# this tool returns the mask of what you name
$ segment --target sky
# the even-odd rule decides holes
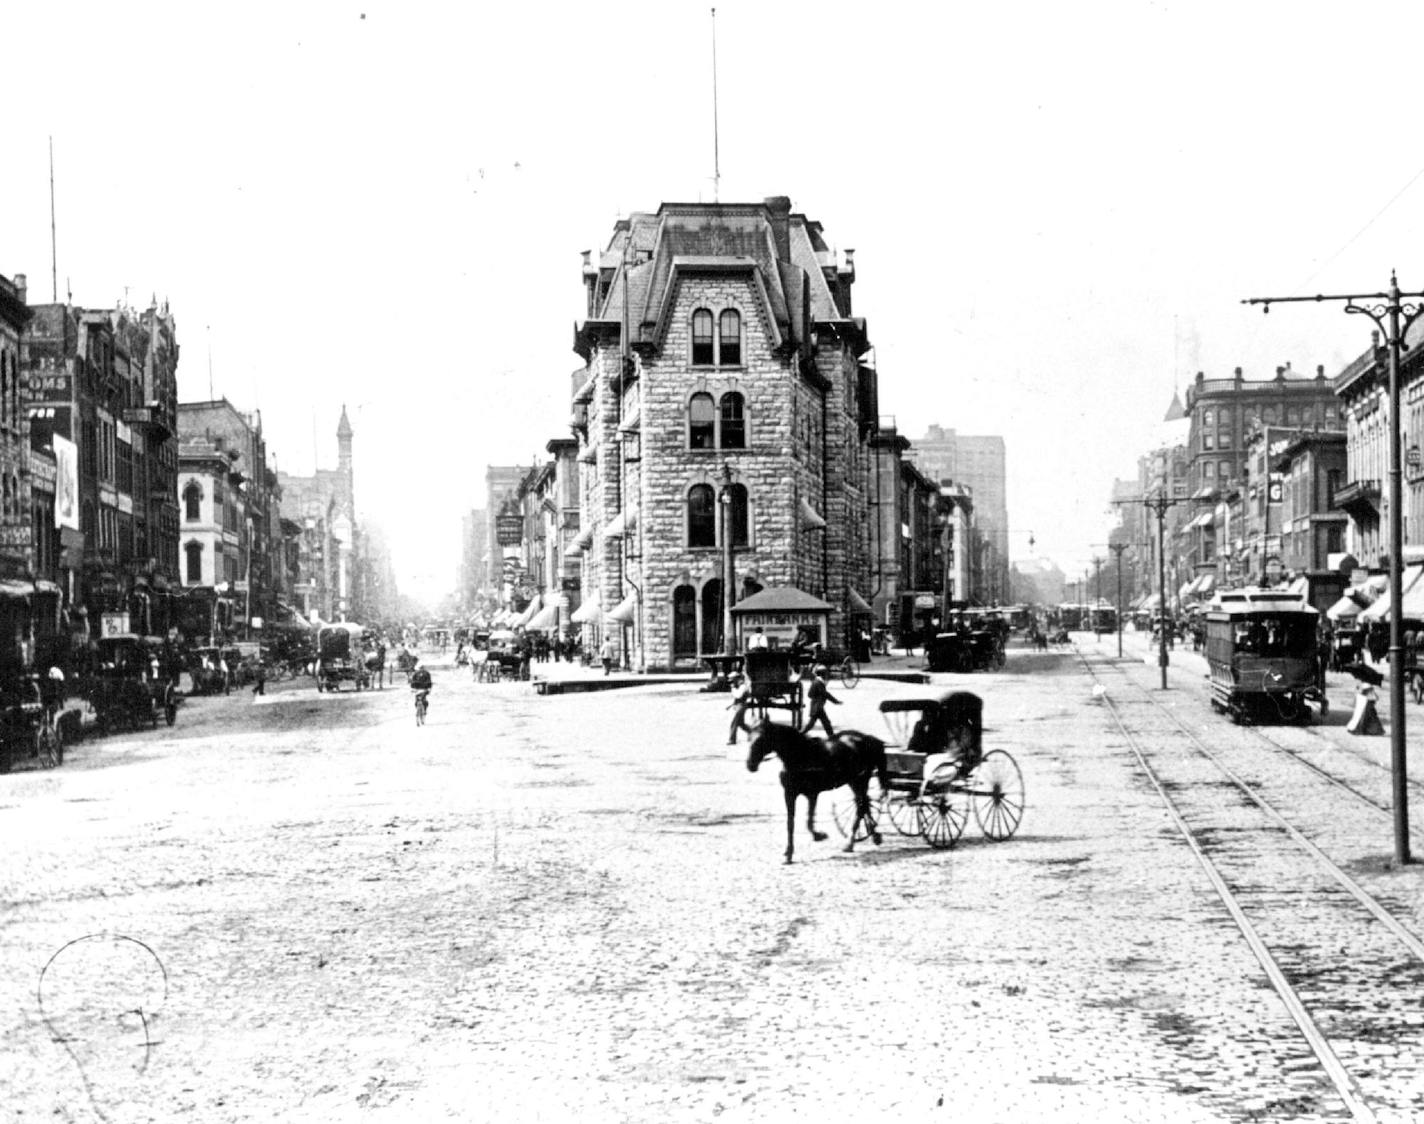
[[[351,2],[217,5],[79,2],[6,11],[4,70],[10,103],[0,186],[0,275],[27,274],[31,302],[51,300],[49,143],[54,145],[57,293],[91,309],[167,300],[178,324],[180,401],[222,397],[260,416],[278,467],[301,475],[336,463],[336,425],[344,403],[353,423],[358,517],[385,529],[403,591],[434,600],[455,584],[461,515],[483,504],[485,465],[534,463],[567,428],[573,322],[583,317],[580,251],[605,247],[617,217],[669,201],[792,199],[838,250],[856,250],[855,314],[868,320],[884,416],[912,440],[933,424],[1006,439],[1011,553],[1051,558],[1073,575],[1106,550],[1112,479],[1133,477],[1170,401],[1195,375],[1269,378],[1280,365],[1332,375],[1369,345],[1369,322],[1326,304],[1247,309],[1241,298],[1382,290],[1395,268],[1405,290],[1424,290],[1424,157],[1412,140],[1411,62],[1424,17],[1419,4],[1230,3],[912,4],[729,2],[716,6],[718,184],[714,185],[713,18],[708,4]]]

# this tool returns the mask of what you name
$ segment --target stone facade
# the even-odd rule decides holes
[[[697,666],[702,655],[723,651],[725,532],[730,525],[734,601],[762,587],[795,587],[830,602],[832,644],[848,639],[850,588],[866,588],[871,572],[867,514],[867,439],[874,420],[874,372],[857,360],[869,347],[863,323],[849,316],[850,262],[840,263],[821,238],[819,225],[791,212],[788,200],[777,198],[761,204],[666,204],[656,213],[621,219],[598,267],[586,267],[590,315],[578,332],[577,349],[587,362],[574,393],[584,600],[597,599],[602,613],[583,612],[584,644],[590,650],[611,635],[625,663],[637,669]]]

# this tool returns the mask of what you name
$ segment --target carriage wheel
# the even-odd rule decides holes
[[[907,837],[918,837],[924,835],[924,827],[921,810],[916,794],[891,792],[887,797],[885,803],[886,814],[897,833]]]
[[[860,679],[859,667],[851,657],[847,656],[840,665],[839,674],[843,685],[848,689],[853,689],[858,683]]]
[[[838,830],[843,837],[851,838],[850,829],[856,820],[855,795],[847,788],[841,788],[832,801],[832,816]],[[878,816],[880,800],[874,792],[869,794],[870,814],[868,822],[863,818],[857,826],[852,842],[861,842],[869,838],[878,828]]]
[[[1021,773],[1012,756],[1000,749],[986,754],[971,776],[970,784],[976,820],[986,837],[996,842],[1008,839],[1015,833],[1021,821],[1025,805],[1024,788]]]
[[[923,837],[932,848],[943,849],[953,846],[961,836],[967,823],[969,814],[968,802],[961,791],[947,790],[930,795],[919,801],[918,808]]]

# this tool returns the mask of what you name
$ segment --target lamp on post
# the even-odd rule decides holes
[[[723,655],[731,658],[735,653],[733,630],[732,608],[735,600],[733,567],[732,524],[732,489],[733,471],[729,462],[724,462],[722,472],[723,484],[719,494],[723,551]]]
[[[1272,303],[1343,301],[1345,313],[1369,316],[1385,339],[1388,362],[1388,473],[1389,591],[1393,610],[1389,615],[1390,716],[1392,803],[1394,811],[1394,850],[1396,863],[1403,866],[1411,861],[1408,821],[1408,788],[1404,696],[1405,688],[1402,616],[1403,491],[1402,487],[1400,362],[1404,338],[1414,322],[1424,315],[1424,292],[1401,292],[1393,271],[1387,291],[1381,292],[1274,298],[1248,298],[1241,303],[1260,304],[1267,314]]]

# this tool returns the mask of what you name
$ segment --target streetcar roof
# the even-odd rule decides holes
[[[1303,596],[1283,590],[1263,590],[1250,588],[1219,592],[1208,607],[1209,614],[1236,615],[1267,613],[1297,612],[1317,616],[1318,612]]]

